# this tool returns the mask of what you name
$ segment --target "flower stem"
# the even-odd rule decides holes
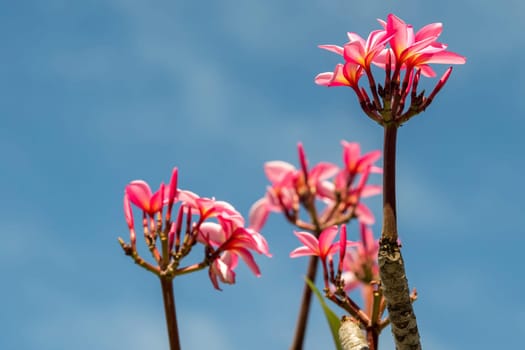
[[[383,205],[383,225],[378,257],[383,294],[386,301],[393,334],[397,350],[420,350],[421,346],[417,324],[410,297],[410,293],[403,260],[398,242],[396,207],[395,178],[396,144],[397,126],[394,122],[385,125],[384,136]]]
[[[179,338],[174,297],[172,279],[160,277],[164,305],[170,348],[170,350],[180,350],[181,348]]]
[[[309,311],[311,303],[312,291],[310,287],[305,282],[303,293],[300,310],[297,321],[296,328],[292,345],[291,344],[290,350],[302,350],[303,346],[307,323]],[[317,268],[318,263],[319,259],[317,256],[311,256],[309,262],[307,273],[307,279],[315,283]]]
[[[397,131],[397,126],[393,123],[384,126],[384,158],[383,181],[383,218],[382,239],[387,239],[390,241],[397,241],[398,237],[396,219],[397,221],[396,206],[396,181],[395,177],[396,173],[396,153]]]

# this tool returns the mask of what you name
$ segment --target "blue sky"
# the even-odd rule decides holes
[[[133,0],[81,1],[50,0],[45,1],[3,2],[0,20],[2,55],[0,70],[0,156],[3,166],[0,175],[0,221],[2,225],[0,251],[1,349],[131,349],[167,349],[159,282],[123,255],[115,237],[128,235],[121,208],[124,184],[139,177],[155,185],[168,179],[173,165],[180,168],[180,187],[228,201],[243,213],[264,193],[266,181],[261,167],[265,161],[279,159],[296,163],[296,142],[303,141],[310,161],[341,161],[340,139],[360,142],[365,151],[381,148],[382,130],[360,112],[351,89],[318,87],[312,81],[317,73],[331,70],[339,58],[316,47],[323,43],[344,44],[347,30],[365,34],[378,27],[376,20],[392,12],[418,28],[430,22],[444,22],[442,40],[451,50],[467,56],[467,65],[456,66],[449,82],[429,109],[399,130],[398,197],[399,224],[410,284],[421,294],[415,306],[424,346],[428,350],[507,347],[518,348],[525,328],[525,306],[520,292],[525,286],[521,270],[522,261],[524,196],[523,177],[525,71],[522,64],[525,48],[523,15],[525,6],[521,0],[493,1],[326,1],[137,1]],[[286,349],[290,342],[299,302],[306,259],[288,259],[288,253],[299,245],[285,220],[275,214],[264,231],[275,257],[257,257],[263,274],[258,280],[244,266],[239,269],[238,284],[214,292],[205,272],[174,281],[184,349]],[[329,349],[331,345],[324,318],[315,304],[305,350]],[[380,198],[367,201],[380,220]],[[388,331],[381,338],[384,349],[394,349]]]

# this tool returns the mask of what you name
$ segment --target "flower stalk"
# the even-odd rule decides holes
[[[290,350],[299,350],[303,349],[303,345],[305,336],[308,318],[311,303],[312,295],[312,291],[310,287],[305,283],[301,300],[300,308],[296,324],[296,327],[292,343]],[[315,283],[315,281],[319,259],[317,256],[311,256],[309,260],[306,276],[307,279]]]
[[[172,279],[165,277],[160,278],[166,320],[170,350],[181,350],[179,336],[175,303]]]

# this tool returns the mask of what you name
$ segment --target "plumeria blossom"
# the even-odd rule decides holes
[[[325,264],[327,259],[327,258],[340,250],[339,243],[333,243],[334,239],[338,232],[338,227],[334,225],[323,230],[319,235],[319,239],[309,232],[299,231],[294,231],[295,234],[304,246],[298,247],[290,253],[290,257],[293,258],[304,256],[318,256]]]
[[[224,201],[218,201],[213,198],[200,197],[196,194],[190,191],[184,190],[179,191],[179,200],[185,204],[184,209],[194,215],[199,215],[201,221],[216,217],[219,215],[227,216],[232,219],[237,221],[239,225],[244,225],[244,220],[241,214],[230,204]]]
[[[343,56],[346,62],[353,62],[361,66],[366,70],[370,69],[371,64],[374,60],[376,56],[380,54],[385,47],[389,39],[393,37],[394,33],[390,32],[390,33],[385,30],[376,30],[371,32],[366,41],[356,33],[347,33],[349,41],[344,47],[343,52]]]
[[[359,88],[358,84],[360,79],[364,73],[363,69],[360,65],[355,63],[348,62],[344,64],[337,64],[335,68],[334,72],[326,72],[318,74],[315,79],[315,83],[319,85],[330,87],[341,86],[346,86],[351,87],[358,92]]]
[[[238,263],[238,257],[230,252],[226,251],[218,258],[211,264],[208,272],[211,282],[215,289],[221,290],[219,283],[219,279],[222,283],[229,284],[234,284],[236,280],[236,275],[234,270]]]
[[[199,196],[193,192],[177,188],[178,169],[174,167],[169,185],[161,184],[159,190],[153,194],[147,182],[140,180],[133,181],[126,186],[124,197],[124,214],[129,231],[131,244],[126,244],[121,238],[119,241],[125,253],[133,258],[137,264],[162,278],[172,279],[177,276],[196,271],[209,267],[209,276],[214,287],[219,290],[218,281],[231,284],[235,282],[235,268],[240,257],[256,276],[260,276],[260,271],[253,256],[253,252],[270,256],[268,244],[265,238],[256,230],[245,226],[245,221],[241,214],[229,203]],[[143,225],[146,244],[158,266],[148,262],[140,256],[136,248],[136,238],[132,208],[132,204],[143,211]],[[181,262],[195,247],[201,246],[205,254],[202,262],[180,267]],[[178,204],[176,219],[171,222],[171,214],[174,204]],[[163,213],[165,206],[167,210]]]
[[[215,255],[219,255],[219,261],[214,262],[210,267],[209,273],[212,283],[216,289],[220,289],[217,284],[217,275],[225,284],[234,281],[235,275],[233,271],[237,264],[237,259],[239,256],[256,276],[260,276],[260,270],[253,257],[251,250],[261,254],[265,254],[269,255],[267,244],[263,237],[258,233],[239,226],[234,220],[219,215],[217,218],[220,223],[207,222],[200,225],[198,241],[214,249]],[[260,244],[262,239],[265,244]]]
[[[152,193],[151,189],[145,181],[141,180],[135,180],[128,185],[125,190],[126,194],[129,199],[129,201],[149,215],[152,216],[156,213],[161,211],[164,204],[164,194],[165,186],[166,185],[162,184],[157,192]]]
[[[370,173],[382,173],[382,169],[373,164],[381,158],[381,151],[377,150],[367,153],[361,156],[361,149],[359,143],[353,142],[348,142],[344,140],[341,143],[343,147],[343,162],[345,166],[345,170],[351,175],[362,173],[366,171],[369,166]]]
[[[415,33],[412,25],[407,24],[402,20],[393,14],[389,14],[386,21],[379,20],[390,36],[391,37],[389,41],[396,64],[400,66],[403,65],[410,69],[419,68],[424,76],[431,77],[437,76],[435,72],[428,64],[434,63],[439,64],[464,64],[466,61],[465,57],[453,52],[447,51],[447,45],[436,41],[442,31],[442,23],[433,23],[425,26]],[[381,63],[386,63],[386,50],[380,58]]]
[[[348,86],[354,88],[359,95],[359,89],[358,84],[359,80],[364,73],[370,69],[370,65],[376,56],[381,53],[390,37],[386,30],[376,30],[369,35],[366,41],[356,33],[347,33],[349,41],[344,47],[333,45],[321,45],[318,47],[343,56],[346,62],[345,64],[337,64],[333,73],[329,72],[321,73],[315,78],[315,82],[319,85],[328,86]]]
[[[370,33],[366,40],[356,33],[347,33],[349,40],[344,46],[332,45],[320,45],[321,48],[337,54],[343,57],[344,63],[337,64],[334,72],[321,73],[315,77],[315,84],[326,86],[347,86],[352,88],[356,94],[361,107],[367,116],[379,124],[385,126],[393,122],[398,127],[427,108],[447,81],[451,73],[452,67],[448,68],[429,95],[425,96],[424,92],[418,92],[419,76],[433,77],[437,76],[430,64],[465,64],[465,57],[447,50],[447,45],[437,41],[442,31],[442,23],[434,23],[427,25],[415,33],[412,26],[390,13],[386,21],[378,20],[384,29],[375,30]],[[371,68],[372,64],[385,70],[384,83],[378,85]],[[369,84],[369,90],[359,86],[359,79],[366,73]],[[407,105],[407,96],[410,96],[410,105]],[[401,70],[405,70],[403,78]]]
[[[310,215],[317,212],[316,204],[324,203],[325,207],[322,215],[317,217],[317,221],[323,224],[322,228],[347,221],[355,217],[368,224],[374,223],[374,218],[370,210],[359,199],[381,193],[381,187],[366,184],[370,173],[380,173],[382,169],[374,165],[380,156],[380,151],[375,151],[362,155],[358,144],[343,141],[343,160],[344,166],[340,168],[334,164],[326,162],[321,162],[310,168],[307,161],[302,144],[298,146],[300,165],[300,170],[287,162],[273,161],[265,164],[265,173],[271,183],[264,197],[255,202],[250,211],[250,227],[259,232],[267,219],[270,212],[282,212],[288,220],[302,228],[307,227],[300,224],[299,212],[301,205]]]
[[[282,161],[273,161],[267,162],[264,166],[264,170],[267,177],[271,184],[268,188],[265,196],[256,202],[252,207],[250,211],[250,227],[258,231],[262,228],[270,212],[285,212],[289,215],[298,211],[302,197],[309,193],[315,195],[323,182],[337,173],[339,169],[336,165],[328,162],[322,162],[309,169],[305,153],[302,144],[298,144],[299,159],[301,164],[301,169],[297,169],[292,164]]]
[[[150,186],[143,180],[136,180],[127,185],[125,189],[125,193],[129,201],[149,215],[152,216],[156,213],[161,211],[164,205],[167,204],[172,205],[176,199],[178,194],[177,187],[177,177],[178,171],[175,167],[172,172],[172,176],[169,184],[167,188],[162,182],[159,189],[156,193],[152,193]]]

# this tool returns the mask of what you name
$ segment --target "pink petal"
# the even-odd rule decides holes
[[[352,87],[357,87],[360,78],[363,74],[364,72],[362,66],[354,63],[352,62],[346,62],[343,67],[342,71],[344,78],[348,81],[348,85]]]
[[[289,256],[292,258],[300,257],[305,256],[310,256],[315,255],[317,256],[318,254],[310,249],[310,248],[303,246],[295,249],[291,252]]]
[[[256,231],[251,228],[247,228],[246,231],[251,234],[253,239],[256,243],[256,250],[259,254],[263,254],[267,256],[268,257],[272,257],[272,255],[269,251],[269,247],[267,242],[263,235]]]
[[[202,243],[206,245],[206,244],[210,244],[216,247],[222,244],[226,239],[226,237],[221,225],[217,223],[213,222],[205,222],[200,225],[197,240]]]
[[[360,145],[357,143],[350,143],[343,140],[341,143],[342,143],[343,147],[343,162],[348,170],[352,171],[356,166],[360,156]]]
[[[345,45],[344,48],[344,57],[345,61],[354,63],[363,66],[365,66],[365,50],[363,44],[358,41],[354,41],[356,42],[351,42]]]
[[[316,188],[317,192],[318,195],[325,198],[335,199],[335,187],[334,183],[327,181],[323,181],[318,183]]]
[[[174,166],[172,173],[171,180],[170,178],[169,188],[167,192],[168,202],[169,205],[172,205],[176,197],[178,190],[177,192],[178,176],[178,168]]]
[[[431,78],[436,76],[436,74],[434,70],[428,65],[424,64],[426,65],[418,65],[417,68],[421,69],[421,73],[423,76]]]
[[[251,208],[249,214],[249,227],[257,231],[260,231],[264,225],[268,217],[270,212],[268,206],[268,200],[265,196],[254,203]]]
[[[367,168],[381,158],[382,152],[378,150],[367,153],[359,159],[359,167],[356,172],[361,172],[366,168]]]
[[[367,206],[362,203],[359,203],[356,209],[356,214],[358,218],[359,222],[369,225],[370,225],[374,224],[375,220],[373,213],[370,210]]]
[[[321,73],[316,76],[314,80],[317,85],[325,86],[329,87],[334,85],[331,84],[334,76],[335,75],[331,72],[324,72],[326,73]]]
[[[443,51],[432,54],[430,59],[427,60],[426,63],[443,64],[462,64],[466,63],[466,59],[465,57],[450,51]]]
[[[399,18],[392,14],[389,14],[387,17],[386,29],[389,35],[393,34],[393,36],[390,40],[390,45],[393,50],[397,59],[401,54],[412,42],[409,42],[408,33],[408,25],[403,21]]]
[[[282,161],[271,161],[265,163],[264,168],[265,173],[270,182],[274,184],[281,182],[284,176],[286,176],[288,173],[296,171],[296,168],[292,164]]]
[[[165,191],[165,187],[164,183],[161,183],[159,190],[155,193],[153,195],[150,200],[150,207],[148,213],[151,215],[162,210],[163,202],[164,204]]]
[[[235,252],[239,255],[254,274],[258,277],[262,276],[261,275],[259,268],[254,259],[252,254],[247,250],[242,248],[238,248]]]
[[[129,194],[125,193],[124,198],[124,208],[125,218],[129,229],[133,229],[134,227],[134,222],[132,210],[128,195]]]
[[[312,183],[316,183],[320,181],[323,181],[335,175],[339,170],[338,166],[332,163],[325,162],[321,162],[314,166],[309,173],[309,179]]]
[[[417,42],[422,40],[428,37],[439,37],[442,31],[442,23],[432,23],[423,27],[416,33],[415,38],[414,40]]]
[[[294,231],[294,233],[302,243],[312,251],[318,253],[319,251],[319,244],[318,240],[315,236],[308,232],[300,231]]]
[[[365,47],[367,51],[369,53],[373,51],[381,50],[384,46],[385,42],[389,40],[393,35],[387,36],[387,32],[384,30],[375,30],[370,33],[367,39]]]
[[[360,193],[360,197],[363,198],[364,198],[380,194],[382,193],[382,186],[378,185],[365,185],[361,191]]]
[[[343,55],[344,50],[343,47],[342,47],[335,45],[319,45],[318,47],[322,49],[329,50],[327,51],[333,52],[340,55]]]
[[[364,48],[365,42],[365,41],[359,34],[352,32],[347,32],[347,36],[349,40],[349,42],[357,42],[361,44]]]
[[[197,201],[200,197],[196,194],[190,191],[184,190],[180,190],[179,193],[179,200],[185,203],[194,208],[197,208]]]
[[[127,185],[125,191],[131,203],[132,203],[141,209],[145,211],[149,211],[150,203],[150,199],[152,195],[151,189],[148,184],[144,181],[140,180],[136,180]]]
[[[323,258],[330,254],[329,253],[332,247],[332,243],[334,239],[338,232],[338,227],[334,225],[322,231],[319,237],[319,249],[321,258]]]

